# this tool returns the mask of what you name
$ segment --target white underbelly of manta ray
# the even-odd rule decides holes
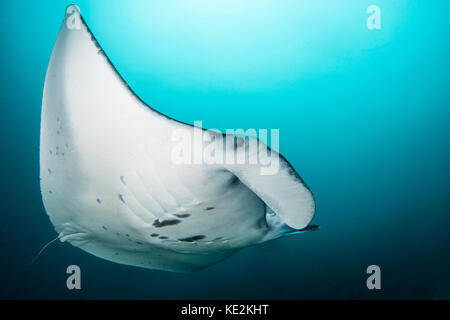
[[[45,81],[42,111],[40,161],[41,191],[46,211],[61,239],[102,258],[119,263],[154,269],[174,271],[193,271],[215,263],[228,257],[243,247],[277,238],[289,233],[296,233],[313,229],[309,225],[314,213],[314,202],[312,194],[289,163],[273,151],[270,156],[279,158],[279,170],[274,174],[261,176],[259,164],[176,164],[171,157],[177,142],[173,140],[174,131],[180,132],[195,139],[194,127],[176,121],[157,112],[142,102],[126,84],[111,64],[84,22],[76,6],[69,6],[52,54]],[[238,143],[226,144],[225,152],[245,152],[250,141],[241,139]],[[205,136],[214,138],[201,140],[199,145],[226,141],[223,135],[205,132]],[[260,142],[257,152],[267,152],[267,147]]]

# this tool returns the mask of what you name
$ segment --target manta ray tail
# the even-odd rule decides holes
[[[49,246],[61,237],[61,235],[58,235],[58,236],[50,241],[42,247],[42,248],[30,262],[29,265],[30,266],[35,262],[48,246]]]

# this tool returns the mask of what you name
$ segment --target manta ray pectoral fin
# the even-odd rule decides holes
[[[250,155],[250,159],[249,164],[239,164],[225,165],[225,168],[234,174],[250,189],[275,213],[290,227],[297,230],[301,230],[307,228],[314,215],[315,209],[315,203],[312,193],[291,165],[278,153],[266,147],[263,143],[258,142],[258,152]],[[253,165],[251,159],[257,157],[260,159],[262,154],[266,154],[270,151],[269,162],[278,164],[269,171],[265,165],[253,159]]]

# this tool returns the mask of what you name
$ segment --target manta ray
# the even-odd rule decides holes
[[[287,160],[258,140],[237,137],[229,142],[225,134],[204,130],[199,137],[194,126],[180,122],[160,113],[142,101],[132,90],[115,69],[83,19],[77,6],[71,5],[66,10],[65,17],[51,55],[44,86],[41,121],[40,152],[40,173],[42,198],[46,212],[58,234],[57,238],[101,258],[118,263],[152,269],[180,272],[195,271],[219,262],[243,248],[288,235],[316,229],[311,223],[315,209],[314,199],[310,190]],[[278,170],[272,174],[261,174],[264,165],[256,161],[241,163],[176,163],[173,158],[173,151],[179,142],[173,139],[174,135],[189,137],[201,147],[220,146],[225,154],[247,154],[247,161],[266,153],[270,159],[279,161]],[[256,143],[256,151],[247,151]]]

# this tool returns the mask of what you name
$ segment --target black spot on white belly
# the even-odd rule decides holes
[[[150,237],[156,237],[160,235],[156,233],[154,233],[150,235],[152,236]]]
[[[190,214],[186,213],[184,214],[173,214],[177,217],[182,218],[186,218],[190,216]]]
[[[177,239],[180,241],[189,242],[193,242],[195,241],[204,239],[206,237],[203,235],[198,235],[194,236],[185,238]]]
[[[237,177],[233,175],[231,179],[229,181],[229,186],[232,186],[240,182],[240,181]]]
[[[168,239],[168,237],[164,236],[160,236],[159,239]]]
[[[204,209],[207,211],[212,210],[216,207],[208,207]]]
[[[153,226],[157,228],[173,225],[179,224],[181,221],[182,220],[176,219],[169,219],[161,221],[158,219],[156,219],[153,224]]]

